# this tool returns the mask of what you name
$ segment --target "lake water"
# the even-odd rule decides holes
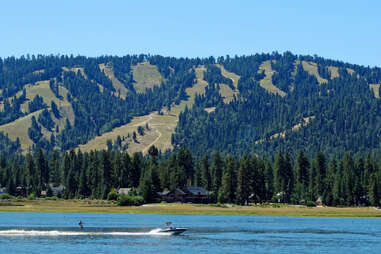
[[[84,253],[88,254],[105,253],[116,254],[130,253],[265,253],[381,253],[381,219],[339,218],[316,218],[270,217],[224,216],[170,215],[104,214],[47,213],[0,213],[0,253],[12,254],[19,253]],[[189,227],[188,231],[179,236],[160,235],[155,232],[156,228],[164,226],[165,221],[172,221],[176,226]],[[84,229],[80,230],[77,224],[80,220],[84,222]]]

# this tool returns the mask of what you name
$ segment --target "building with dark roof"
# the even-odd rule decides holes
[[[175,190],[157,193],[161,200],[162,201],[170,202],[197,203],[207,203],[209,200],[209,194],[205,189],[201,187],[190,186],[188,187],[176,188]]]

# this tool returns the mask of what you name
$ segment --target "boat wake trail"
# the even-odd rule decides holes
[[[166,235],[171,235],[170,233],[166,233],[160,232],[161,228],[157,228],[152,230],[148,232],[90,232],[68,231],[46,230],[24,230],[16,229],[4,230],[0,230],[0,236],[105,236],[109,235],[120,236],[142,236],[157,235],[161,236]]]

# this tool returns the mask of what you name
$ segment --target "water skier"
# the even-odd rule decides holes
[[[81,221],[80,220],[78,224],[80,227],[80,229],[83,229],[83,222]]]

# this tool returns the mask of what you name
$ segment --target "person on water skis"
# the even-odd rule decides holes
[[[78,224],[80,227],[80,229],[83,229],[83,222],[81,221],[80,220]]]

